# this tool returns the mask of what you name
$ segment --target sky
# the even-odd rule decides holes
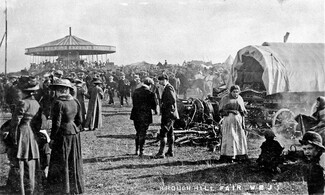
[[[116,46],[116,53],[108,55],[109,60],[118,65],[124,65],[144,61],[154,64],[166,61],[172,64],[181,64],[185,61],[198,60],[220,63],[225,61],[230,54],[234,58],[238,50],[249,45],[260,45],[264,42],[283,42],[283,38],[287,31],[290,35],[287,42],[296,43],[325,43],[325,29],[324,0],[163,0],[31,0],[7,0],[8,8],[8,67],[7,72],[14,72],[28,67],[31,62],[43,59],[36,59],[24,54],[26,48],[35,47],[64,37],[69,34],[69,27],[72,27],[72,35],[79,37],[95,44]],[[5,1],[1,0],[0,5],[0,39],[5,31]],[[0,49],[0,72],[4,72],[4,46],[4,42]]]

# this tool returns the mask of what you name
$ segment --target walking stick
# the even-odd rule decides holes
[[[300,122],[301,128],[303,135],[304,135],[306,131],[305,128],[304,124],[301,113],[299,117],[300,118]]]

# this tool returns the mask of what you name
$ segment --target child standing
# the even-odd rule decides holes
[[[278,141],[274,140],[275,136],[274,132],[271,130],[265,130],[264,134],[266,141],[263,142],[261,146],[261,153],[258,159],[257,160],[258,165],[264,169],[273,173],[280,173],[281,171],[278,165],[282,163],[283,161],[281,157],[282,152],[284,148],[282,147]]]
[[[303,139],[298,141],[302,144],[302,148],[305,156],[307,157],[307,161],[308,165],[307,167],[305,176],[307,181],[308,191],[309,194],[324,194],[324,187],[325,183],[324,176],[324,169],[320,164],[320,158],[324,151],[325,151],[325,147],[322,144],[322,138],[318,133],[311,131],[309,131],[304,134]]]

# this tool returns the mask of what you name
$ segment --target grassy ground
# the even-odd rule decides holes
[[[115,108],[104,105],[103,109],[104,121],[104,127],[97,131],[90,131],[82,132],[82,147],[85,181],[85,194],[212,194],[234,193],[243,194],[306,194],[306,184],[302,179],[300,168],[295,165],[282,167],[283,172],[277,175],[273,175],[256,169],[254,158],[257,158],[260,152],[259,145],[265,140],[257,136],[250,135],[248,141],[250,162],[239,164],[238,163],[228,164],[218,162],[219,156],[218,152],[209,152],[206,147],[176,147],[175,152],[176,156],[172,158],[158,159],[153,159],[149,156],[141,158],[134,155],[134,140],[135,132],[132,122],[127,114],[130,108]],[[5,155],[0,155],[0,186],[6,185],[5,184],[9,166]],[[158,144],[145,147],[145,152],[155,154],[158,150]],[[154,123],[159,123],[160,116],[154,115]],[[158,127],[150,127],[151,130]]]

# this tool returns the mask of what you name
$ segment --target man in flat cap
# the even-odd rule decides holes
[[[173,157],[174,155],[173,149],[174,145],[174,139],[173,125],[175,120],[179,118],[176,102],[176,94],[175,90],[172,85],[168,82],[168,77],[167,75],[163,73],[162,75],[158,77],[158,78],[160,85],[164,86],[164,88],[161,99],[161,127],[159,137],[160,135],[160,147],[158,152],[155,157],[158,158],[164,158],[165,156],[169,157]],[[166,144],[168,144],[168,150],[164,155],[164,149]]]
[[[112,104],[114,105],[114,92],[115,92],[117,88],[117,84],[114,80],[114,78],[111,74],[108,78],[108,80],[106,82],[106,86],[109,98],[109,102],[108,103],[109,105]]]
[[[118,89],[117,89],[119,94],[120,102],[122,108],[124,104],[124,99],[126,103],[128,106],[128,99],[127,97],[131,95],[129,95],[130,93],[130,84],[129,80],[125,78],[125,75],[122,71],[121,73],[120,80],[118,82]]]
[[[130,82],[131,95],[134,93],[135,89],[141,87],[141,80],[139,75],[135,74],[133,77],[133,78]]]
[[[143,83],[141,87],[135,89],[135,90],[132,96],[133,106],[131,113],[130,119],[134,121],[134,124],[136,131],[135,145],[136,145],[135,149],[135,153],[136,155],[140,155],[140,157],[144,155],[144,147],[146,134],[149,126],[152,122],[153,121],[152,116],[152,110],[155,110],[156,106],[155,98],[155,94],[150,90],[151,86],[154,85],[154,81],[150,78],[148,77],[143,80]]]

